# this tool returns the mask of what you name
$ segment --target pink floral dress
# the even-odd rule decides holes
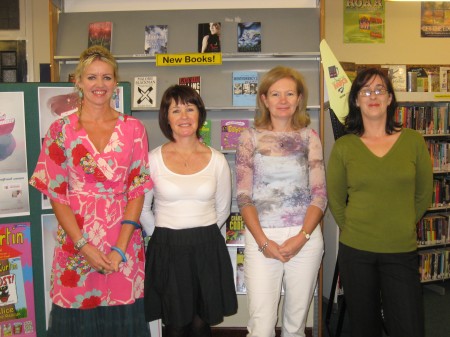
[[[142,195],[152,188],[148,165],[148,146],[145,128],[139,120],[130,116],[120,115],[109,142],[103,152],[99,153],[90,141],[84,129],[79,127],[77,114],[72,114],[53,123],[47,132],[36,168],[30,180],[30,184],[53,200],[71,207],[76,217],[78,225],[87,241],[106,254],[111,251],[110,247],[116,244],[127,201]],[[105,276],[92,269],[82,255],[74,249],[74,243],[58,224],[57,239],[52,268],[52,284],[51,293],[52,301],[60,307],[86,309],[102,306],[120,305],[133,303],[135,299],[143,297],[144,281],[144,252],[143,241],[140,230],[135,230],[125,253],[128,261],[120,264],[120,271]]]

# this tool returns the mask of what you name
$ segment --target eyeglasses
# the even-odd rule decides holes
[[[382,88],[378,88],[374,90],[367,89],[363,89],[359,91],[359,95],[362,96],[366,97],[370,97],[372,94],[373,93],[377,96],[383,95],[387,93],[387,90]]]

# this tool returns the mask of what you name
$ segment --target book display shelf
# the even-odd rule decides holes
[[[431,157],[433,168],[433,192],[432,203],[424,216],[417,224],[417,242],[419,250],[419,269],[422,283],[428,285],[438,292],[443,294],[445,288],[439,287],[439,283],[450,279],[450,229],[449,225],[450,219],[450,133],[449,124],[450,94],[435,92],[397,92],[396,96],[399,104],[396,114],[397,119],[406,127],[414,129],[423,134]]]
[[[224,145],[223,130],[225,121],[246,121],[251,125],[256,110],[255,99],[256,88],[249,84],[254,99],[236,103],[235,74],[248,72],[259,77],[275,66],[282,65],[298,69],[303,75],[309,90],[308,109],[312,122],[310,126],[321,134],[323,91],[320,78],[321,67],[319,46],[321,30],[321,6],[318,2],[316,8],[226,9],[137,11],[121,12],[99,12],[61,13],[59,17],[57,40],[54,56],[59,81],[66,81],[76,66],[79,54],[88,46],[88,25],[93,22],[112,22],[111,51],[118,61],[120,81],[131,82],[131,92],[137,95],[144,93],[148,95],[132,105],[132,114],[143,122],[148,132],[150,150],[167,141],[160,130],[158,119],[159,104],[163,93],[170,85],[181,83],[193,86],[199,90],[207,109],[207,123],[204,136],[210,146],[224,153],[234,173],[235,150]],[[199,42],[199,24],[221,22],[220,43],[222,63],[214,65],[183,65],[163,66],[157,65],[157,56],[145,52],[145,29],[149,26],[164,26],[168,37],[164,44],[167,48],[167,54],[174,56],[198,52]],[[259,51],[239,51],[238,44],[242,42],[238,32],[239,23],[260,23],[254,36],[259,35]],[[237,294],[245,295],[245,286],[241,283],[243,243],[229,243],[230,254],[234,265]],[[306,327],[312,327],[314,336],[321,336],[321,283],[319,280],[314,303]],[[235,180],[233,176],[233,189],[232,212],[229,225],[241,235],[241,226],[235,198]],[[246,327],[246,317],[238,322],[232,317],[224,322],[225,327]],[[246,311],[245,296],[238,296],[240,311]],[[135,89],[137,77],[143,86]],[[223,235],[227,238],[227,227],[223,225]],[[156,81],[150,86],[150,80]]]

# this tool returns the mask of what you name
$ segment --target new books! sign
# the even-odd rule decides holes
[[[176,66],[199,65],[218,65],[222,64],[222,53],[209,53],[205,54],[199,53],[190,53],[188,54],[156,54],[156,66]]]

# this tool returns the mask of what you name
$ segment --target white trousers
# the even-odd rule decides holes
[[[282,313],[282,337],[304,337],[307,316],[313,296],[324,247],[321,229],[318,225],[309,239],[297,255],[285,264],[275,259],[267,258],[258,250],[258,246],[250,232],[246,230],[245,245],[245,282],[247,289],[247,298],[250,318],[247,326],[248,332],[247,337],[274,337],[282,283],[284,290],[284,303]],[[297,227],[263,229],[269,239],[281,244],[289,238],[299,233],[301,226]]]

